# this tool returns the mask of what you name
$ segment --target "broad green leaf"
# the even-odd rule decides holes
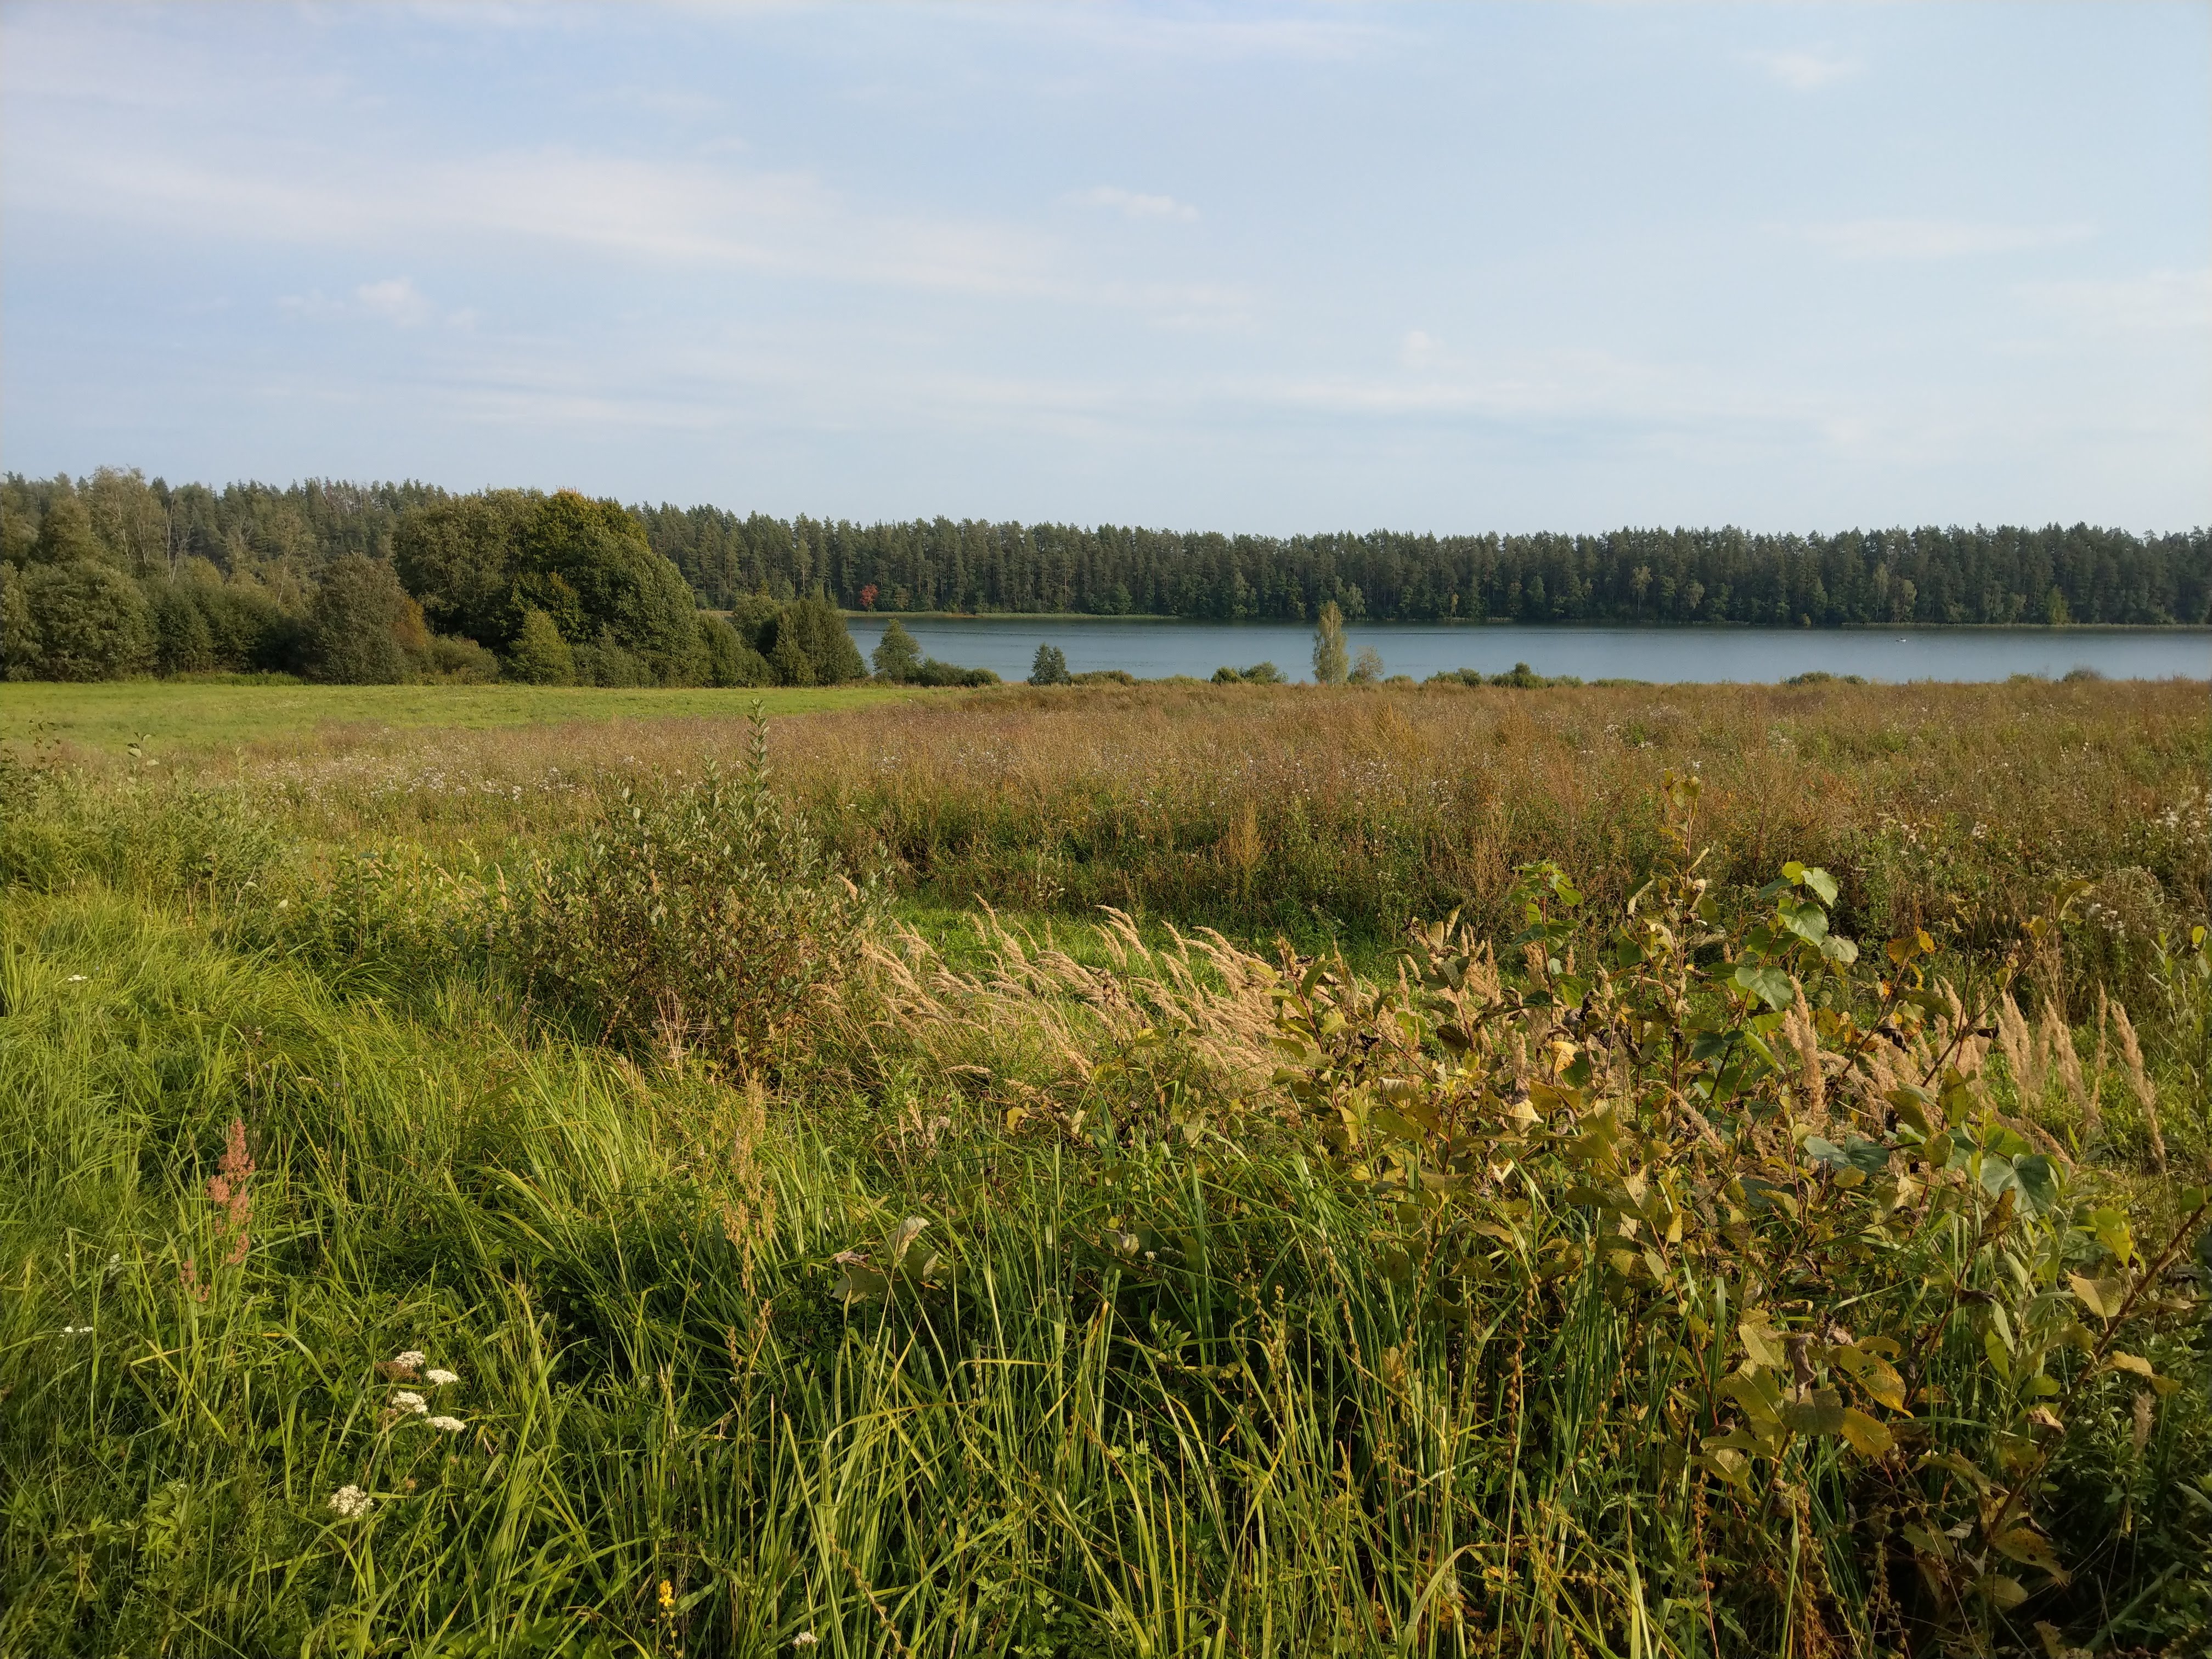
[[[1814,866],[1803,868],[1801,878],[1805,885],[1816,894],[1826,903],[1832,906],[1836,902],[1839,889],[1833,877],[1823,868]]]
[[[1771,1008],[1779,1011],[1791,1006],[1795,994],[1789,975],[1780,968],[1758,966],[1742,963],[1735,969],[1731,981],[1738,988],[1754,994]]]

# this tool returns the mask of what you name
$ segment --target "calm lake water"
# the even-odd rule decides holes
[[[1347,626],[1349,648],[1375,647],[1389,673],[1420,678],[1466,666],[1496,674],[1525,661],[1538,673],[1653,681],[1773,683],[1813,670],[1877,680],[1996,681],[2020,672],[2056,677],[2081,666],[2113,678],[2212,678],[2212,630],[2164,631],[2083,629],[1848,630],[1385,623]],[[1206,678],[1224,664],[1242,668],[1268,659],[1291,678],[1310,679],[1310,625],[994,617],[902,620],[927,654],[963,665],[988,667],[1009,680],[1026,678],[1040,642],[1059,646],[1073,672],[1119,668],[1146,679],[1180,674]],[[865,656],[878,643],[887,617],[851,618],[851,634]]]

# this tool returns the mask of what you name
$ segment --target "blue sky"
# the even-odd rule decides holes
[[[35,474],[131,465],[177,479],[411,477],[866,519],[941,514],[1242,529],[1599,529],[1626,524],[1737,524],[1760,529],[2062,519],[2167,530],[2212,520],[2212,6],[804,7],[14,5],[0,14],[0,465]]]

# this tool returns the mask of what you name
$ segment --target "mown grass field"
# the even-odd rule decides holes
[[[2212,1629],[2212,1336],[2204,1304],[2212,1064],[2203,685],[1343,690],[1226,688],[769,695],[763,751],[738,694],[199,686],[5,688],[0,822],[0,1653],[1698,1655],[2198,1654]]]
[[[0,687],[0,716],[19,734],[34,724],[57,739],[110,754],[145,737],[169,750],[222,751],[244,745],[296,744],[319,734],[418,730],[501,731],[522,727],[617,720],[662,721],[690,717],[740,720],[757,698],[776,716],[871,706],[918,695],[894,687],[769,688],[757,691],[497,685],[401,685],[331,686],[237,678],[204,681],[142,679],[77,684],[22,682]]]

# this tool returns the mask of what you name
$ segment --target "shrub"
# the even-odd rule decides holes
[[[507,669],[509,677],[526,684],[554,685],[573,684],[577,675],[572,650],[548,613],[532,607],[525,611],[507,654]]]
[[[1212,678],[1212,683],[1222,684],[1247,684],[1271,685],[1286,683],[1286,678],[1272,661],[1263,661],[1243,669],[1225,665],[1217,669]]]
[[[1070,684],[1077,685],[1113,684],[1125,686],[1133,686],[1140,683],[1129,671],[1116,669],[1078,672],[1070,676]]]
[[[564,1002],[594,1035],[640,1051],[699,1054],[744,1074],[773,1071],[802,1056],[811,1044],[837,986],[858,964],[869,898],[838,870],[806,822],[783,807],[769,789],[765,722],[756,713],[748,762],[734,777],[711,765],[697,781],[622,792],[592,831],[560,856],[532,864],[507,896],[492,937],[535,989]]]
[[[429,672],[441,679],[457,684],[490,684],[499,679],[500,665],[494,653],[474,639],[463,636],[439,635],[430,640],[425,662]]]
[[[333,684],[395,684],[408,678],[411,667],[410,647],[427,650],[428,641],[420,610],[405,592],[389,565],[356,553],[334,559],[325,573],[307,620],[303,658],[309,678]]]
[[[112,678],[150,669],[155,659],[153,612],[138,585],[112,566],[80,558],[64,563],[34,565],[21,574],[23,614],[33,676],[42,678],[79,681]]]
[[[1356,685],[1372,685],[1381,683],[1385,675],[1385,665],[1378,651],[1370,646],[1362,647],[1348,676],[1348,683]]]
[[[605,687],[644,687],[655,684],[652,671],[646,659],[625,649],[610,631],[603,630],[595,642],[576,644],[572,649],[578,684]]]
[[[763,656],[730,621],[718,616],[702,614],[700,623],[707,658],[709,683],[719,688],[763,687],[775,683],[774,672]]]
[[[912,676],[912,683],[928,687],[979,687],[1000,684],[1000,678],[992,670],[978,667],[965,667],[940,661],[933,658],[926,658]]]
[[[1821,1537],[1829,1566],[1872,1587],[1863,1617],[1897,1637],[1917,1626],[1945,1650],[1984,1652],[1996,1620],[2033,1595],[2064,1625],[2105,1616],[2089,1566],[2109,1559],[2106,1515],[2069,1500],[2063,1471],[2132,1432],[2142,1447],[2169,1365],[2191,1366],[2166,1274],[2212,1212],[2204,1188],[2185,1188],[2156,1237],[2137,1240],[2116,1194],[2072,1179],[2057,1146],[2005,1118],[1985,1071],[2002,984],[1968,983],[1971,1006],[1932,972],[1934,943],[1916,929],[1870,957],[1827,927],[1835,881],[1792,862],[1726,923],[1690,849],[1695,780],[1668,781],[1673,859],[1608,928],[1580,925],[1581,892],[1553,866],[1522,871],[1521,932],[1498,953],[1450,923],[1416,930],[1397,988],[1362,981],[1333,963],[1291,963],[1276,994],[1285,1084],[1316,1148],[1365,1211],[1377,1269],[1398,1287],[1407,1352],[1528,1318],[1606,1347],[1610,1382],[1589,1368],[1608,1464],[1699,1489],[1698,1571],[1736,1630],[1784,1630],[1803,1614],[1770,1570],[1802,1538]],[[1574,1460],[1597,1424],[1568,1419],[1516,1457]]]
[[[1037,648],[1028,683],[1038,686],[1071,684],[1071,678],[1064,653],[1057,647],[1042,642]]]

